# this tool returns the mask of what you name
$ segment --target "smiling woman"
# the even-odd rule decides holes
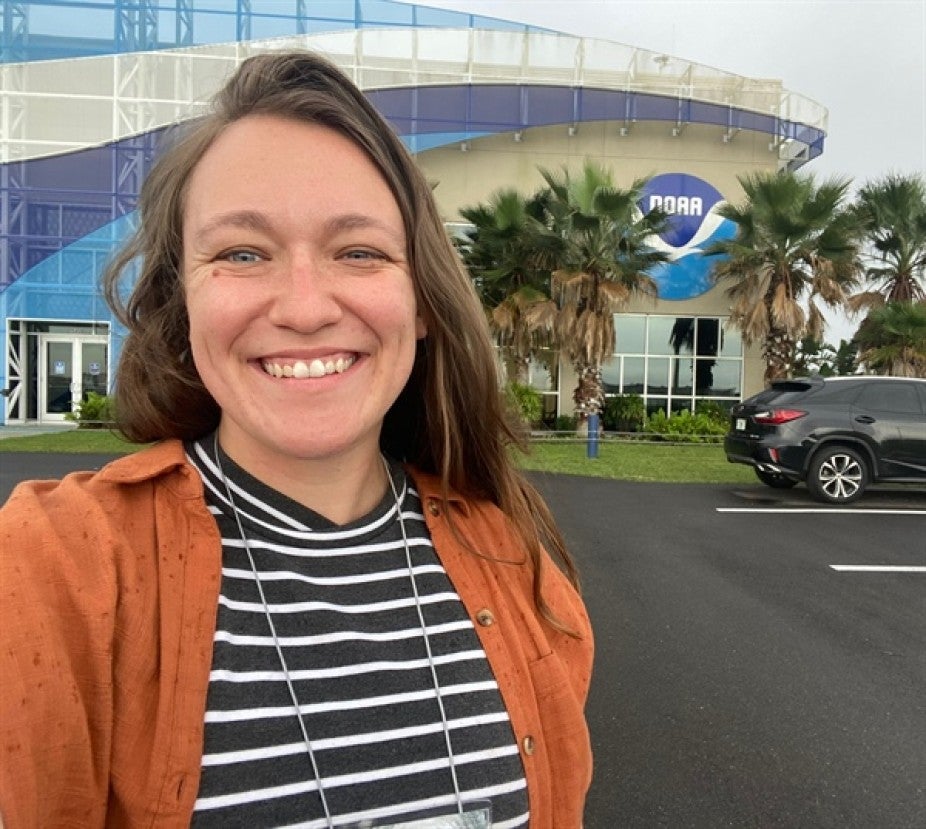
[[[434,826],[579,827],[592,766],[583,709],[593,660],[591,634],[569,554],[545,504],[512,464],[507,449],[518,438],[507,423],[484,315],[440,220],[430,188],[392,131],[349,80],[324,60],[304,52],[249,58],[219,93],[213,111],[164,154],[143,186],[138,232],[106,273],[107,297],[128,330],[116,384],[118,428],[131,440],[158,444],[93,473],[19,486],[0,513],[0,672],[0,733],[10,753],[0,765],[0,813],[8,826]],[[121,289],[138,261],[141,270],[126,304]]]

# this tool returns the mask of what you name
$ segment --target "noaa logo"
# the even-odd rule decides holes
[[[667,253],[671,260],[653,269],[650,274],[656,282],[660,299],[679,300],[688,299],[701,295],[714,286],[710,274],[717,257],[706,258],[702,254],[703,249],[714,241],[733,238],[737,229],[734,223],[719,216],[716,211],[724,202],[722,194],[706,181],[690,174],[670,173],[655,176],[647,183],[638,206],[643,213],[658,208],[670,215],[667,230],[651,240],[652,246]]]
[[[682,195],[668,195],[650,194],[648,202],[649,210],[660,209],[669,214],[689,216],[703,216],[703,200],[699,197],[690,197]]]

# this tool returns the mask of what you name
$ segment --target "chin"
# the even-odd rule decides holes
[[[320,437],[316,435],[310,438],[302,437],[290,438],[276,442],[282,453],[298,460],[327,460],[349,455],[361,449],[365,446],[375,446],[378,452],[378,435],[375,440],[368,438],[361,438],[355,435],[331,435]]]

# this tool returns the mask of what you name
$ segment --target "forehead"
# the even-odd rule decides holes
[[[367,203],[370,210],[399,211],[399,207],[388,182],[378,167],[358,144],[343,134],[327,126],[272,115],[251,115],[232,123],[215,138],[192,169],[186,183],[185,214],[224,199],[258,201],[263,197],[271,203],[294,197],[316,200],[322,196],[334,208],[339,203]]]

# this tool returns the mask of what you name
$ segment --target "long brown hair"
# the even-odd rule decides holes
[[[182,222],[187,181],[200,159],[226,127],[248,115],[272,115],[326,126],[347,137],[364,151],[389,184],[403,218],[418,310],[427,325],[427,337],[418,344],[414,368],[406,386],[384,420],[380,443],[386,452],[440,477],[445,497],[451,489],[465,496],[486,498],[500,507],[514,523],[534,565],[534,596],[540,612],[559,628],[541,594],[543,545],[549,549],[575,584],[576,570],[548,507],[512,463],[511,447],[522,443],[510,423],[500,390],[493,345],[479,301],[441,220],[429,185],[397,136],[354,84],[335,65],[309,52],[260,54],[245,61],[217,95],[212,113],[194,123],[188,132],[160,157],[141,189],[138,230],[103,274],[107,300],[128,331],[116,375],[116,407],[119,430],[132,441],[145,442],[167,438],[195,439],[218,427],[220,411],[194,367],[188,348],[189,330],[182,279]],[[120,288],[138,262],[138,279],[127,302],[123,300]]]

